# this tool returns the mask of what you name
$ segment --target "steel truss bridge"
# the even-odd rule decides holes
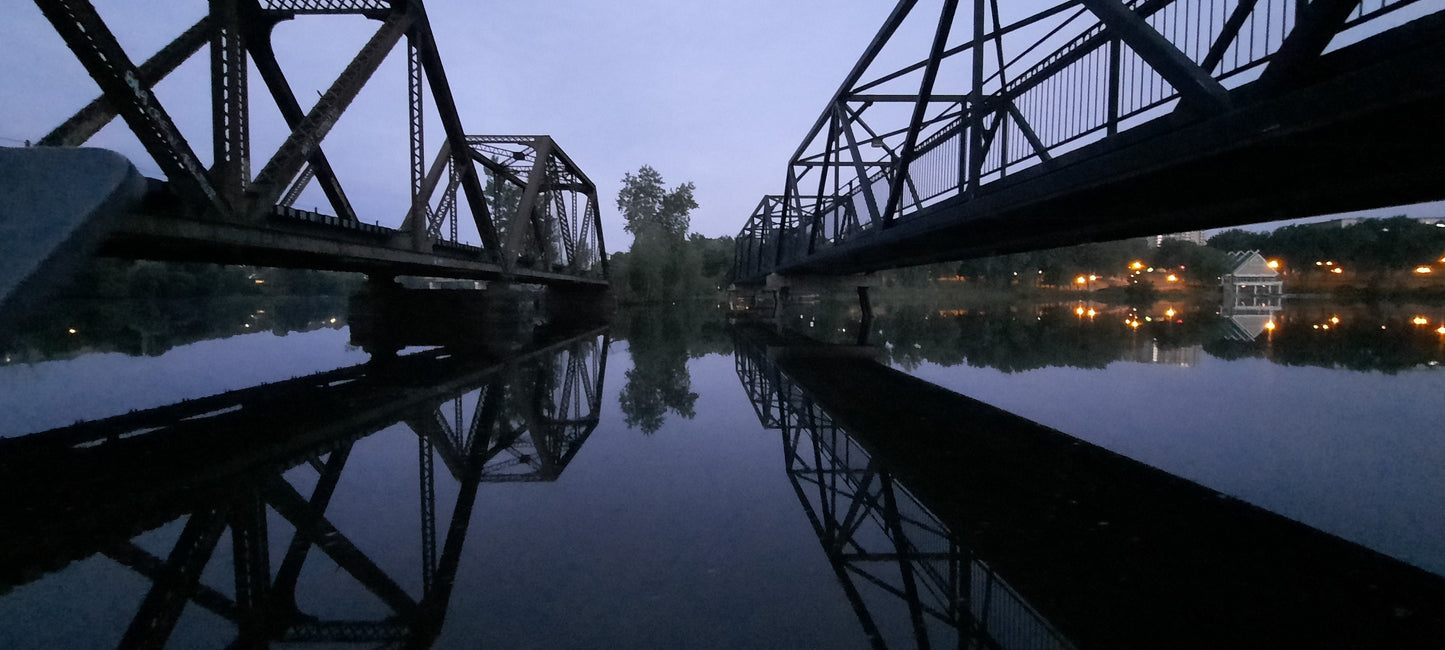
[[[35,0],[38,6],[100,88],[102,94],[37,142],[42,147],[80,147],[114,118],[120,117],[166,176],[99,246],[99,253],[127,257],[359,271],[381,276],[410,275],[506,280],[553,285],[606,286],[606,257],[596,187],[549,136],[472,136],[464,129],[422,0],[210,0],[208,14],[138,66],[88,0]],[[397,179],[396,191],[410,193],[409,209],[398,215],[365,214],[350,201],[321,143],[391,51],[399,46],[406,52],[408,115],[405,135],[410,147],[409,185]],[[326,17],[361,15],[379,22],[376,31],[311,108],[304,110],[273,50],[272,29],[285,21],[319,25],[312,33],[324,38]],[[206,164],[151,89],[209,44],[212,118],[210,165]],[[264,159],[253,150],[248,63],[252,64],[285,122],[285,140]],[[314,182],[324,192],[330,214],[293,207],[301,193]],[[443,126],[429,157],[425,132],[428,89],[434,115]],[[480,238],[480,247],[458,241],[458,218],[469,218]]]
[[[1445,137],[1445,2],[1425,0],[1067,0],[1032,15],[1012,18],[999,0],[944,1],[937,16],[916,11],[914,0],[900,1],[790,159],[782,194],[764,197],[737,236],[735,276],[741,284],[758,284],[768,275],[843,274],[1165,232],[1176,232],[1445,199],[1445,165],[1438,153]],[[898,35],[910,15],[932,27],[932,39],[900,68],[880,63],[880,55],[926,44]]]
[[[1063,648],[1185,648],[1317,646],[1432,648],[1445,632],[1445,579],[879,364],[866,348],[827,345],[752,325],[733,330],[737,375],[763,426],[780,432],[789,480],[872,647]]]
[[[506,354],[467,354],[443,348],[236,391],[0,441],[0,482],[7,496],[0,508],[0,589],[31,582],[74,561],[99,554],[131,569],[151,584],[119,646],[126,648],[163,648],[187,605],[202,607],[236,626],[236,647],[261,647],[280,642],[329,642],[381,647],[428,647],[440,633],[480,484],[492,482],[552,481],[562,473],[598,424],[608,339],[602,330],[551,333]],[[420,596],[407,591],[348,537],[368,531],[334,524],[326,516],[355,442],[398,424],[416,434],[420,504]],[[296,594],[311,552],[320,552],[386,607],[389,614],[378,619],[338,620],[311,615]],[[204,584],[201,576],[229,528],[235,594]],[[159,558],[131,540],[142,533],[183,518],[185,526],[168,554]],[[435,459],[459,486],[451,517],[438,536]],[[289,542],[267,528],[270,511],[289,524]],[[286,549],[280,565],[270,566],[270,545]],[[307,497],[294,485],[314,485]]]

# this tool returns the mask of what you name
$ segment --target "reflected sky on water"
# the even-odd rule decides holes
[[[380,370],[330,306],[255,333],[233,331],[239,320],[179,336],[136,357],[113,351],[127,346],[92,339],[85,350],[35,337],[6,351],[16,360],[0,366],[0,408],[9,413],[0,436],[13,438],[86,420],[112,421],[127,441],[170,432],[122,420],[135,409],[177,409],[159,419],[187,436],[210,427],[186,424],[185,401],[221,394],[240,404],[259,383],[292,381],[315,387],[315,396],[283,383],[281,409],[242,408],[199,419],[242,436],[260,421],[282,441],[319,430],[292,415],[309,412],[359,424],[229,471],[215,485],[287,485],[310,500],[341,443],[348,449],[323,517],[412,601],[438,600],[436,574],[451,535],[461,531],[438,626],[399,610],[313,543],[294,587],[295,610],[320,621],[390,621],[393,636],[436,642],[436,647],[636,647],[913,647],[919,629],[906,598],[865,580],[852,596],[817,526],[799,495],[795,460],[741,383],[733,340],[720,313],[623,311],[609,333],[606,366],[570,373],[566,352],[529,356],[552,380],[512,362],[528,345],[472,356],[416,346],[401,351],[414,365]],[[1445,442],[1436,433],[1445,386],[1438,340],[1425,336],[1366,338],[1363,322],[1408,323],[1422,307],[1288,306],[1267,315],[1275,328],[1249,339],[1209,305],[1163,304],[1142,310],[1088,303],[1020,306],[882,306],[872,328],[887,365],[1431,571],[1445,574],[1445,533],[1437,504],[1445,502]],[[152,510],[137,507],[138,536],[114,530],[92,548],[71,539],[58,556],[11,568],[0,601],[0,647],[103,647],[121,642],[158,583],[136,568],[135,548],[162,562],[177,548],[189,523],[221,502],[197,488],[195,498]],[[243,629],[241,617],[192,593],[170,636],[171,647],[223,647]],[[197,584],[235,603],[234,529],[260,526],[227,514]],[[548,439],[537,414],[556,413],[584,384],[600,388],[597,420]],[[270,575],[280,573],[302,517],[262,497]],[[820,339],[850,342],[858,324],[847,306],[817,305],[796,329]],[[927,615],[935,644],[984,619]],[[1360,329],[1338,328],[1338,342],[1322,346],[1305,327],[1336,316]],[[477,478],[466,480],[467,452],[449,458],[441,431],[455,433],[456,450],[479,449]],[[432,429],[432,510],[426,504],[421,455]],[[494,446],[468,447],[464,431],[481,431],[491,421]],[[56,521],[11,502],[9,521]],[[1037,647],[1038,637],[989,636],[1006,647]],[[895,585],[903,565],[892,560],[876,568]],[[428,516],[436,522],[432,551],[425,540]],[[135,478],[95,473],[117,487]],[[145,463],[128,451],[108,463]],[[462,503],[470,503],[470,516],[452,521]],[[102,506],[79,489],[76,503]],[[489,386],[499,406],[485,409]]]

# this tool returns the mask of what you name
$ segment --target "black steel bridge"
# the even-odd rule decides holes
[[[491,349],[443,347],[398,357],[378,354],[368,363],[0,441],[0,593],[86,558],[103,556],[145,579],[148,586],[127,629],[114,631],[123,648],[164,648],[188,605],[204,608],[234,628],[236,647],[268,647],[273,643],[301,642],[413,648],[430,647],[442,629],[479,490],[486,483],[553,481],[564,471],[599,423],[608,339],[604,329],[541,330],[529,340]],[[357,544],[369,531],[332,523],[326,512],[340,490],[353,448],[363,439],[396,426],[416,435],[421,591],[406,588],[416,576],[391,574]],[[349,618],[320,615],[303,594],[321,555],[385,607],[383,616]],[[183,528],[163,558],[134,541],[145,532],[183,520]],[[455,485],[449,520],[437,520],[437,460]],[[202,581],[202,569],[219,562],[231,563],[232,590]],[[270,560],[272,543],[285,550],[277,567]],[[229,529],[230,553],[221,546]]]
[[[997,0],[943,1],[939,14],[920,15],[913,0],[901,0],[789,160],[782,194],[764,197],[736,239],[735,276],[740,284],[760,284],[768,276],[836,275],[1166,232],[1177,232],[1445,199],[1445,163],[1439,154],[1445,132],[1445,3],[1424,0],[1067,0],[1030,15]],[[932,28],[932,40],[900,34],[909,17]]]
[[[1440,577],[875,362],[868,347],[826,345],[768,328],[750,326],[734,330],[737,375],[763,426],[780,432],[787,477],[872,647],[1103,648],[1436,647],[1445,629],[1445,582]]]
[[[44,165],[64,148],[80,147],[112,120],[121,119],[165,175],[131,191],[117,191],[103,211],[119,213],[74,235],[75,249],[122,257],[357,271],[384,278],[405,275],[510,281],[566,287],[607,287],[607,260],[595,185],[549,136],[479,135],[464,128],[423,0],[213,0],[205,16],[139,65],[88,0],[39,0],[35,2],[98,86],[101,95],[37,140],[36,150],[9,150],[8,157],[30,154],[35,162],[13,162],[6,172]],[[394,129],[395,142],[409,141],[409,178],[396,178],[395,193],[411,197],[403,214],[379,215],[351,202],[323,146],[324,140],[393,49],[404,49],[408,78],[392,80],[407,93],[408,120]],[[272,47],[273,28],[293,19],[313,38],[326,38],[328,18],[359,15],[376,21],[376,31],[308,110],[304,109]],[[203,49],[209,52],[212,126],[203,152],[179,128],[152,88]],[[260,151],[252,136],[252,67],[284,122],[284,138],[274,151]],[[323,192],[329,211],[298,209],[296,199],[312,184]],[[470,243],[459,240],[459,219],[469,221],[481,241]],[[379,157],[388,155],[383,129],[373,147]],[[425,134],[427,119],[441,123],[441,134]],[[73,190],[56,186],[51,194]]]

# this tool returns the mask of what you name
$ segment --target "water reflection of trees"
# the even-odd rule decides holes
[[[614,330],[619,338],[627,340],[633,367],[626,372],[626,381],[618,401],[628,426],[650,434],[661,428],[669,412],[687,419],[695,417],[694,405],[699,395],[691,389],[691,377],[686,365],[688,360],[710,354],[730,354],[733,349],[722,318],[711,305],[665,306],[622,310],[618,315]]]
[[[1159,302],[1144,308],[1083,302],[1063,302],[1051,304],[999,303],[957,308],[923,304],[892,305],[879,310],[870,328],[869,343],[884,347],[890,363],[909,370],[925,362],[946,366],[963,365],[1017,372],[1049,367],[1102,368],[1115,361],[1155,361],[1196,357],[1201,352],[1220,359],[1260,358],[1281,364],[1391,373],[1445,362],[1445,336],[1436,329],[1445,325],[1445,307],[1414,305],[1287,305],[1270,320],[1271,328],[1253,337],[1243,334],[1214,303]],[[856,306],[826,302],[807,311],[788,326],[802,328],[808,335],[840,343],[855,341],[859,317]]]
[[[0,348],[15,361],[38,361],[67,358],[93,352],[118,352],[134,356],[157,356],[175,347],[204,340],[264,331],[280,334],[345,325],[347,298],[340,296],[281,296],[255,295],[166,300],[136,299],[56,300],[26,316],[7,331],[0,332]]]

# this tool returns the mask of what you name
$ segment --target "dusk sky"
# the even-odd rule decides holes
[[[661,172],[669,187],[690,180],[698,186],[691,230],[710,236],[734,235],[763,194],[781,192],[787,160],[894,5],[888,0],[742,0],[720,3],[643,0],[624,2],[563,1],[514,3],[434,0],[426,4],[465,128],[472,134],[550,134],[598,186],[609,251],[625,250],[629,242],[614,204],[622,175],[647,163]],[[404,47],[397,47],[322,144],[362,219],[396,227],[407,206],[406,104]],[[0,13],[0,146],[16,146],[39,138],[99,93],[96,87],[33,3],[10,1]],[[303,106],[309,106],[380,24],[360,17],[310,16],[281,24],[275,31],[276,51]],[[137,65],[203,15],[206,3],[99,0],[95,4]],[[205,162],[210,158],[209,56],[204,49],[157,87],[157,95]],[[281,120],[257,74],[251,73],[253,174],[285,136]],[[918,60],[926,53],[938,2],[924,1],[881,59],[883,63]],[[161,175],[120,119],[115,121],[88,144],[121,151],[149,176]],[[314,183],[296,206],[331,211]],[[441,129],[429,99],[428,160],[440,141]],[[1005,19],[1026,15],[1046,2],[1007,2]],[[1445,212],[1436,204],[1409,211],[1415,215]]]
[[[630,241],[614,206],[622,175],[647,163],[660,171],[669,186],[692,180],[700,207],[692,216],[692,230],[711,236],[734,235],[763,194],[781,192],[786,161],[894,4],[876,0],[745,1],[704,3],[646,0],[634,2],[483,2],[435,0],[426,4],[464,125],[471,134],[550,134],[598,186],[609,250],[624,250]],[[407,205],[406,89],[404,47],[396,48],[322,144],[363,220],[396,226]],[[15,146],[38,139],[99,93],[96,86],[33,3],[10,1],[0,13],[0,73],[6,91],[0,95],[0,145]],[[278,57],[304,107],[316,99],[380,23],[356,17],[311,16],[281,24],[274,33]],[[204,14],[206,3],[99,1],[95,5],[137,65]],[[209,59],[204,49],[157,87],[157,94],[203,160],[210,161]],[[283,136],[279,114],[254,69],[251,78],[254,174]],[[146,175],[161,175],[118,118],[89,144],[124,152]],[[428,155],[440,141],[441,130],[429,98]],[[296,207],[330,209],[314,184]]]

